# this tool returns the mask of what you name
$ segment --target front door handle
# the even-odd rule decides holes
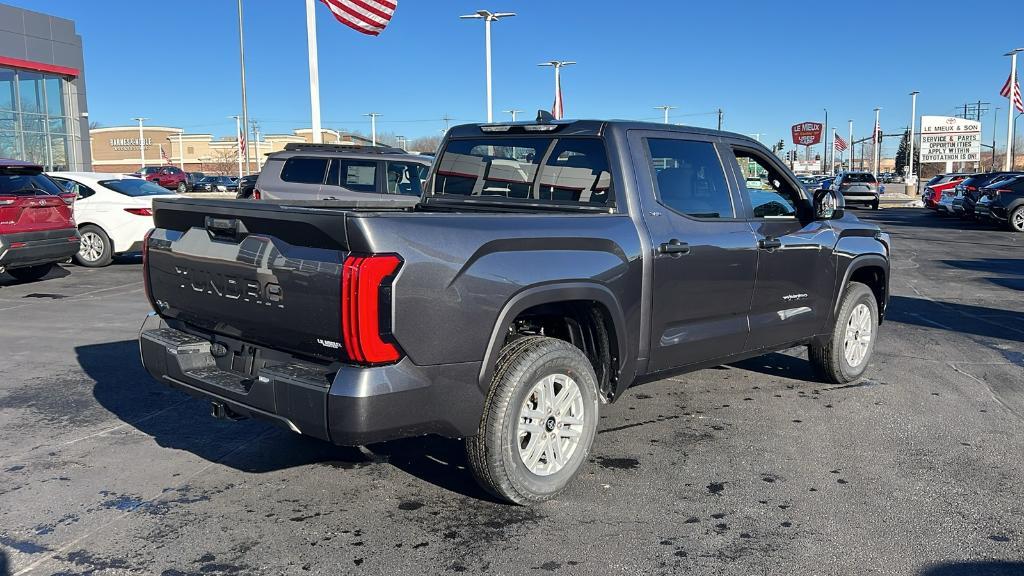
[[[766,237],[759,240],[758,245],[759,248],[765,250],[771,250],[781,248],[782,244],[781,240],[777,238]]]
[[[682,255],[689,254],[690,250],[688,243],[679,241],[678,239],[672,239],[668,242],[660,244],[658,251],[659,254]]]

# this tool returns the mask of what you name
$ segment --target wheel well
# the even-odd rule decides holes
[[[886,289],[885,272],[880,266],[864,266],[855,270],[850,277],[850,282],[856,282],[861,283],[869,287],[872,291],[874,295],[878,306],[879,314],[879,321],[881,322],[884,316],[885,310],[884,304],[886,300]]]
[[[614,394],[620,358],[614,323],[608,310],[603,304],[590,300],[575,300],[541,304],[524,310],[510,324],[506,342],[520,335],[541,335],[567,341],[581,350],[593,365],[602,397],[610,401]]]

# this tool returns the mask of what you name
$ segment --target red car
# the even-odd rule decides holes
[[[952,173],[933,177],[926,185],[922,195],[922,199],[926,207],[930,209],[936,210],[938,205],[942,198],[944,191],[953,189],[964,180],[974,174]]]
[[[187,173],[179,168],[174,166],[147,166],[132,175],[142,177],[167,189],[174,190],[179,193],[183,193],[187,192],[189,187]]]
[[[50,272],[56,263],[68,259],[79,252],[80,236],[73,217],[73,202],[76,194],[68,193],[43,173],[42,166],[16,160],[0,159],[0,273],[6,273],[21,281],[31,281],[40,279]]]

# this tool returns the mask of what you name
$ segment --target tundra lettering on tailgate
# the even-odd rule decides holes
[[[260,305],[283,307],[283,292],[281,286],[274,282],[267,282],[200,270],[176,265],[174,268],[181,281],[180,288],[224,298],[249,302]]]

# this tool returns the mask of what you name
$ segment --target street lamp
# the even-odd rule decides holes
[[[368,116],[371,120],[371,129],[372,145],[375,146],[377,145],[376,130],[376,118],[382,114],[374,112],[364,114],[364,116]]]
[[[1008,111],[1008,126],[1006,156],[1005,157],[1004,170],[1008,171],[1012,169],[1013,160],[1011,151],[1014,133],[1014,104],[1013,100],[1017,84],[1016,71],[1017,53],[1024,51],[1024,48],[1016,48],[1004,54],[1011,57],[1011,70],[1009,78],[1010,85],[1010,89],[1007,96],[1009,100]]]
[[[853,123],[852,119],[848,119],[848,135],[849,139],[848,143],[849,155],[849,159],[847,169],[851,171],[854,171],[855,146],[853,134]]]
[[[553,119],[562,119],[564,115],[564,109],[560,87],[560,68],[562,67],[576,64],[576,61],[567,61],[551,60],[537,65],[544,67],[552,67],[554,70],[554,104],[552,110]]]
[[[676,108],[675,106],[667,105],[660,105],[653,108],[655,109],[662,110],[664,115],[664,123],[667,124],[669,123],[669,111]]]
[[[915,182],[914,167],[914,152],[916,121],[916,100],[919,93],[917,90],[910,93],[912,100],[912,105],[911,126],[909,138],[909,155],[908,162],[910,167],[907,179],[906,181],[908,185],[913,185]]]
[[[132,119],[137,121],[139,126],[139,147],[140,151],[141,163],[142,168],[146,167],[145,166],[145,156],[144,145],[143,126],[143,122],[149,119],[144,117],[136,117]]]
[[[492,90],[491,57],[491,22],[496,21],[502,18],[512,17],[516,15],[514,12],[501,12],[495,13],[485,10],[478,10],[475,14],[463,15],[459,17],[462,19],[482,19],[485,23],[485,47],[486,69],[486,87],[487,109],[487,123],[493,122]]]
[[[520,110],[514,109],[510,109],[508,110],[504,110],[505,113],[509,113],[511,116],[512,122],[516,122],[518,112],[519,113],[524,111]]]

